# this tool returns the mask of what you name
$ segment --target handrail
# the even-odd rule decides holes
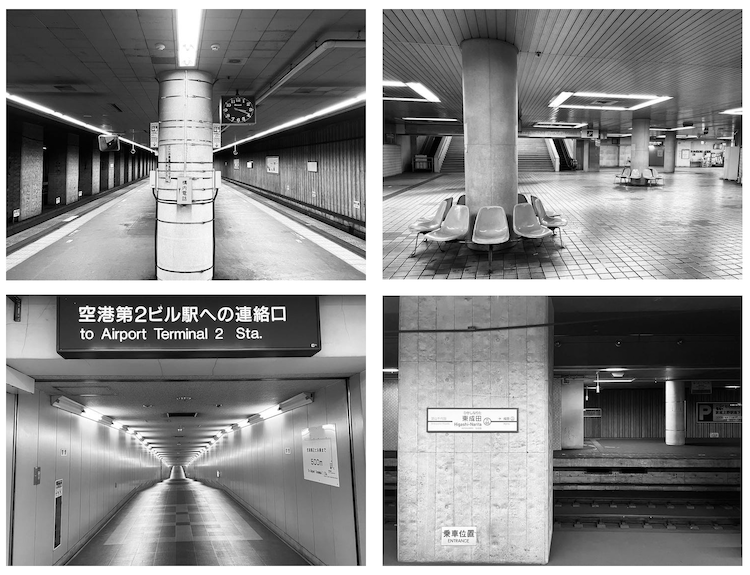
[[[560,157],[557,151],[553,141],[549,138],[545,138],[545,142],[549,155],[553,162],[554,166],[554,171],[559,173],[560,169]]]

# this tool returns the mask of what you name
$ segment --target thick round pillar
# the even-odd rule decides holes
[[[650,118],[633,118],[632,122],[631,153],[631,168],[640,170],[642,174],[644,169],[649,168],[649,148],[650,134],[649,130],[650,124]]]
[[[518,177],[517,144],[518,120],[517,77],[517,48],[513,45],[499,40],[483,39],[465,40],[461,45],[463,74],[463,108],[464,118],[466,202],[473,221],[480,207],[494,205],[503,207],[509,218],[517,201]]]
[[[674,173],[675,169],[676,155],[676,131],[667,131],[664,146],[664,162],[663,173]]]
[[[157,279],[186,280],[209,280],[213,278],[214,258],[214,178],[212,144],[212,88],[213,78],[209,73],[193,70],[171,70],[160,73],[157,77],[159,84],[159,135],[157,181],[156,242],[156,257]],[[192,187],[192,200],[186,204],[178,204],[178,188],[185,177]]]
[[[665,381],[665,387],[666,445],[685,445],[685,387],[683,382]]]
[[[584,382],[582,378],[578,378],[563,383],[561,389],[561,449],[582,449],[584,446]]]

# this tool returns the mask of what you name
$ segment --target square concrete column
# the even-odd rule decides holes
[[[44,131],[43,126],[24,122],[22,127],[21,152],[20,197],[20,206],[21,214],[20,219],[25,219],[42,213],[43,161]]]
[[[667,131],[664,146],[664,164],[663,169],[664,173],[674,173],[676,160],[676,132],[672,131]]]
[[[90,157],[91,165],[91,194],[94,195],[100,192],[100,183],[101,167],[100,162],[102,161],[101,154],[95,141],[92,146]]]
[[[105,157],[107,162],[107,187],[104,189],[111,189],[115,187],[115,152],[107,152]]]
[[[552,471],[550,389],[552,362],[552,308],[547,297],[404,297],[400,298],[398,461],[398,560],[406,562],[514,563],[545,564],[548,560],[552,531]],[[518,408],[518,433],[426,433],[427,407],[486,408]],[[478,543],[474,546],[442,545],[442,528],[451,526],[475,526]],[[489,327],[501,329],[477,331]]]
[[[84,197],[92,195],[92,147],[93,139],[88,137],[82,137],[79,141],[79,159],[78,182],[78,189]]]
[[[48,187],[48,205],[65,205],[77,201],[78,197],[79,147],[77,135],[60,132],[53,132],[48,139],[47,145],[49,156]]]
[[[649,168],[649,163],[650,117],[642,117],[638,118],[634,117],[632,121],[633,127],[631,139],[631,167],[638,170],[642,173],[644,169]]]
[[[583,414],[584,404],[584,382],[582,378],[566,378],[561,381],[561,449],[581,449],[584,445],[584,418]]]

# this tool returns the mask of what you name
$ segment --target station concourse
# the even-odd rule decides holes
[[[182,10],[8,10],[7,15],[7,144],[8,163],[6,269],[8,279],[157,279],[164,280],[257,279],[364,279],[366,225],[364,120],[365,92],[365,10]]]
[[[202,296],[135,295],[19,296],[6,297],[6,564],[10,566],[229,565],[362,565],[366,564],[365,415],[365,305],[363,296]]]
[[[600,297],[405,296],[384,298],[383,428],[384,502],[384,565],[599,565],[603,566],[664,565],[741,565],[742,532],[741,466],[742,462],[741,339],[742,302],[740,297]]]
[[[383,278],[395,279],[742,279],[742,11],[714,10],[385,10],[383,21]],[[487,206],[504,215],[506,222],[476,222],[479,211]],[[714,48],[709,52],[693,40],[697,34]],[[481,244],[473,241],[478,227],[486,237]],[[448,200],[449,212],[440,216],[439,205]],[[491,268],[487,252],[491,244],[495,257]]]

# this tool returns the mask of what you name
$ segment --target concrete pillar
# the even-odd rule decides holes
[[[89,137],[82,137],[79,142],[79,161],[78,184],[78,188],[83,197],[92,195],[92,146],[94,142],[93,138]]]
[[[57,132],[50,136],[48,144],[49,159],[48,188],[48,205],[64,205],[78,201],[78,184],[79,154],[78,135],[70,134],[63,132]]]
[[[156,266],[158,279],[191,280],[207,280],[213,278],[214,258],[214,182],[212,143],[212,91],[213,76],[205,72],[194,70],[171,70],[160,73],[157,77],[159,84],[159,152],[157,194]],[[187,178],[192,186],[192,204],[177,205],[179,178]]]
[[[584,403],[584,382],[581,377],[562,382],[561,393],[561,449],[580,449],[584,447],[584,419],[583,415]]]
[[[600,171],[600,159],[601,143],[598,139],[596,140],[589,140],[588,144],[588,152],[587,156],[588,162],[587,171],[594,172]]]
[[[111,189],[115,187],[115,173],[116,157],[115,152],[107,152],[105,157],[107,162],[107,187],[104,189]]]
[[[667,131],[664,146],[664,160],[663,173],[674,173],[675,169],[676,155],[676,137],[677,133],[674,131]]]
[[[22,128],[21,151],[20,198],[21,219],[26,219],[42,213],[43,163],[44,130],[43,126],[24,122]]]
[[[407,562],[509,563],[543,564],[548,561],[552,532],[551,388],[553,343],[551,326],[528,328],[524,325],[552,324],[553,314],[549,297],[400,297],[400,329],[424,331],[399,335],[398,494],[398,559]],[[482,408],[518,408],[518,433],[426,433],[427,407]],[[453,527],[474,527],[477,537],[475,546],[442,545],[442,528]],[[473,331],[468,328],[500,327],[492,331]],[[457,332],[437,332],[441,329],[464,330]]]
[[[91,194],[95,195],[100,192],[101,160],[101,153],[98,148],[98,144],[93,141],[90,159],[91,157]]]
[[[666,432],[665,436],[667,445],[685,445],[685,387],[684,382],[666,381],[665,386]]]
[[[465,176],[466,202],[473,220],[481,207],[491,205],[502,206],[508,217],[512,216],[513,208],[517,202],[518,178],[517,141],[518,123],[517,70],[517,48],[513,45],[499,40],[485,39],[473,39],[462,42],[463,95],[465,154]]]
[[[649,147],[650,134],[649,130],[650,124],[650,118],[636,118],[634,117],[632,121],[633,127],[631,141],[631,168],[638,169],[642,173],[644,169],[649,167]]]

